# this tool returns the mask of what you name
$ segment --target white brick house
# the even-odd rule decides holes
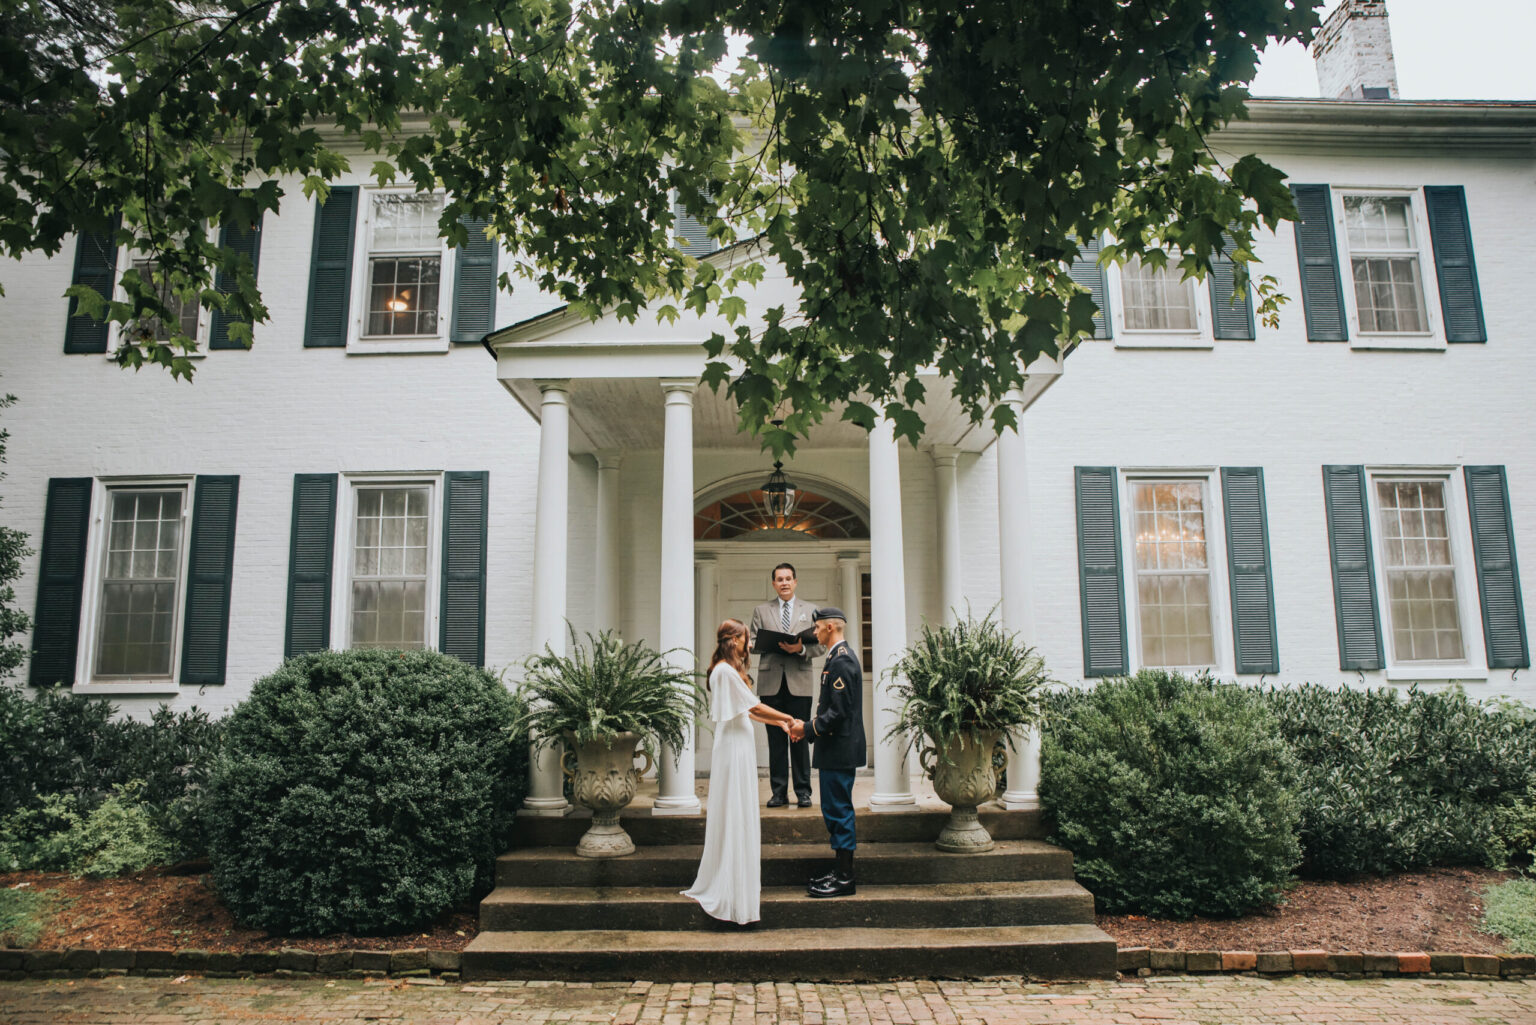
[[[1106,308],[1102,336],[1031,376],[1020,433],[996,442],[934,403],[930,443],[917,449],[833,423],[815,432],[785,468],[817,515],[794,529],[769,529],[746,505],[771,468],[721,397],[694,388],[710,323],[569,322],[534,290],[490,296],[488,247],[457,254],[416,229],[436,213],[353,179],[322,209],[290,182],[287,202],[251,241],[272,320],[256,329],[253,350],[211,348],[191,386],[154,371],[127,376],[107,359],[111,334],[71,320],[63,289],[116,259],[85,237],[53,259],[26,259],[4,270],[3,388],[15,393],[4,514],[40,548],[17,587],[21,606],[38,614],[30,681],[110,696],[133,714],[163,703],[225,711],[289,652],[369,643],[438,646],[499,671],[574,629],[612,628],[658,647],[699,650],[716,622],[765,598],[769,568],[785,558],[800,567],[802,597],[863,610],[854,629],[877,673],[921,626],[956,606],[1002,609],[1065,682],[1157,665],[1210,669],[1222,678],[1357,685],[1463,683],[1474,697],[1536,698],[1525,618],[1536,584],[1518,577],[1518,554],[1536,552],[1536,335],[1525,286],[1536,252],[1536,103],[1254,100],[1251,118],[1215,140],[1224,154],[1256,152],[1289,174],[1304,220],[1260,240],[1262,267],[1291,299],[1278,330],[1259,325],[1221,289],[1121,268],[1079,268]],[[691,752],[663,777],[662,801],[688,811]],[[878,796],[900,804],[910,785],[874,744]],[[1034,767],[1026,754],[1010,768],[1009,797],[1032,800]],[[559,808],[558,779],[536,773],[534,807]],[[871,729],[883,734],[887,688],[870,687]],[[762,300],[789,287],[770,273]]]

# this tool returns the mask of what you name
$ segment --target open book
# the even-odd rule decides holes
[[[781,632],[764,628],[757,631],[753,649],[753,653],[785,654],[778,644],[782,643],[793,644],[797,639],[807,645],[813,645],[817,642],[814,629],[808,629],[798,634]]]

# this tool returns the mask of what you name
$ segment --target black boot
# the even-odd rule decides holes
[[[835,861],[834,864],[829,866],[825,872],[813,876],[808,880],[807,889],[808,894],[820,886],[828,884],[835,878],[836,872]]]
[[[836,857],[836,866],[831,878],[817,881],[808,891],[810,896],[818,898],[851,895],[856,893],[853,870],[853,850],[840,850],[835,851]]]

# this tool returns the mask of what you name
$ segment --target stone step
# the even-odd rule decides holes
[[[921,928],[764,929],[731,927],[684,931],[577,930],[481,932],[461,954],[464,980],[519,979],[781,981],[804,980],[876,980],[903,977],[970,977],[1017,974],[1037,978],[1114,978],[1116,969],[1115,941],[1092,924],[974,928]]]
[[[936,840],[949,816],[948,810],[926,809],[872,812],[862,808],[858,810],[858,838],[860,843],[930,843]],[[648,808],[626,809],[621,818],[622,825],[639,847],[704,843],[704,815],[654,816]],[[511,841],[514,847],[574,847],[590,824],[591,811],[577,808],[564,817],[517,816]],[[792,807],[761,810],[761,837],[764,844],[826,841],[827,834],[818,805],[806,809]],[[1039,810],[1008,811],[995,804],[983,806],[979,818],[996,840],[1041,839],[1046,835]]]
[[[1093,896],[1069,878],[987,883],[947,883],[922,886],[860,884],[856,895],[835,899],[808,898],[803,885],[764,888],[758,929],[875,927],[917,929],[943,923],[945,927],[994,927],[1052,924],[1093,924]],[[669,887],[505,887],[497,887],[480,905],[481,931],[525,931],[579,929],[638,930],[694,930],[710,928],[713,922],[696,903]]]
[[[1071,852],[1036,840],[1000,840],[991,851],[975,854],[944,854],[929,843],[865,843],[861,840],[856,859],[857,880],[868,885],[974,883],[1074,878]],[[547,887],[669,887],[681,890],[693,884],[703,845],[639,846],[633,855],[610,859],[590,859],[576,855],[573,848],[519,848],[498,857],[495,878],[498,886]],[[803,886],[808,877],[828,870],[832,852],[822,843],[763,844],[761,860],[763,886]]]

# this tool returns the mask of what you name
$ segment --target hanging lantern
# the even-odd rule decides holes
[[[795,508],[798,495],[795,485],[789,481],[783,472],[781,462],[775,461],[773,472],[762,487],[766,510],[771,518],[780,524],[791,515]]]

